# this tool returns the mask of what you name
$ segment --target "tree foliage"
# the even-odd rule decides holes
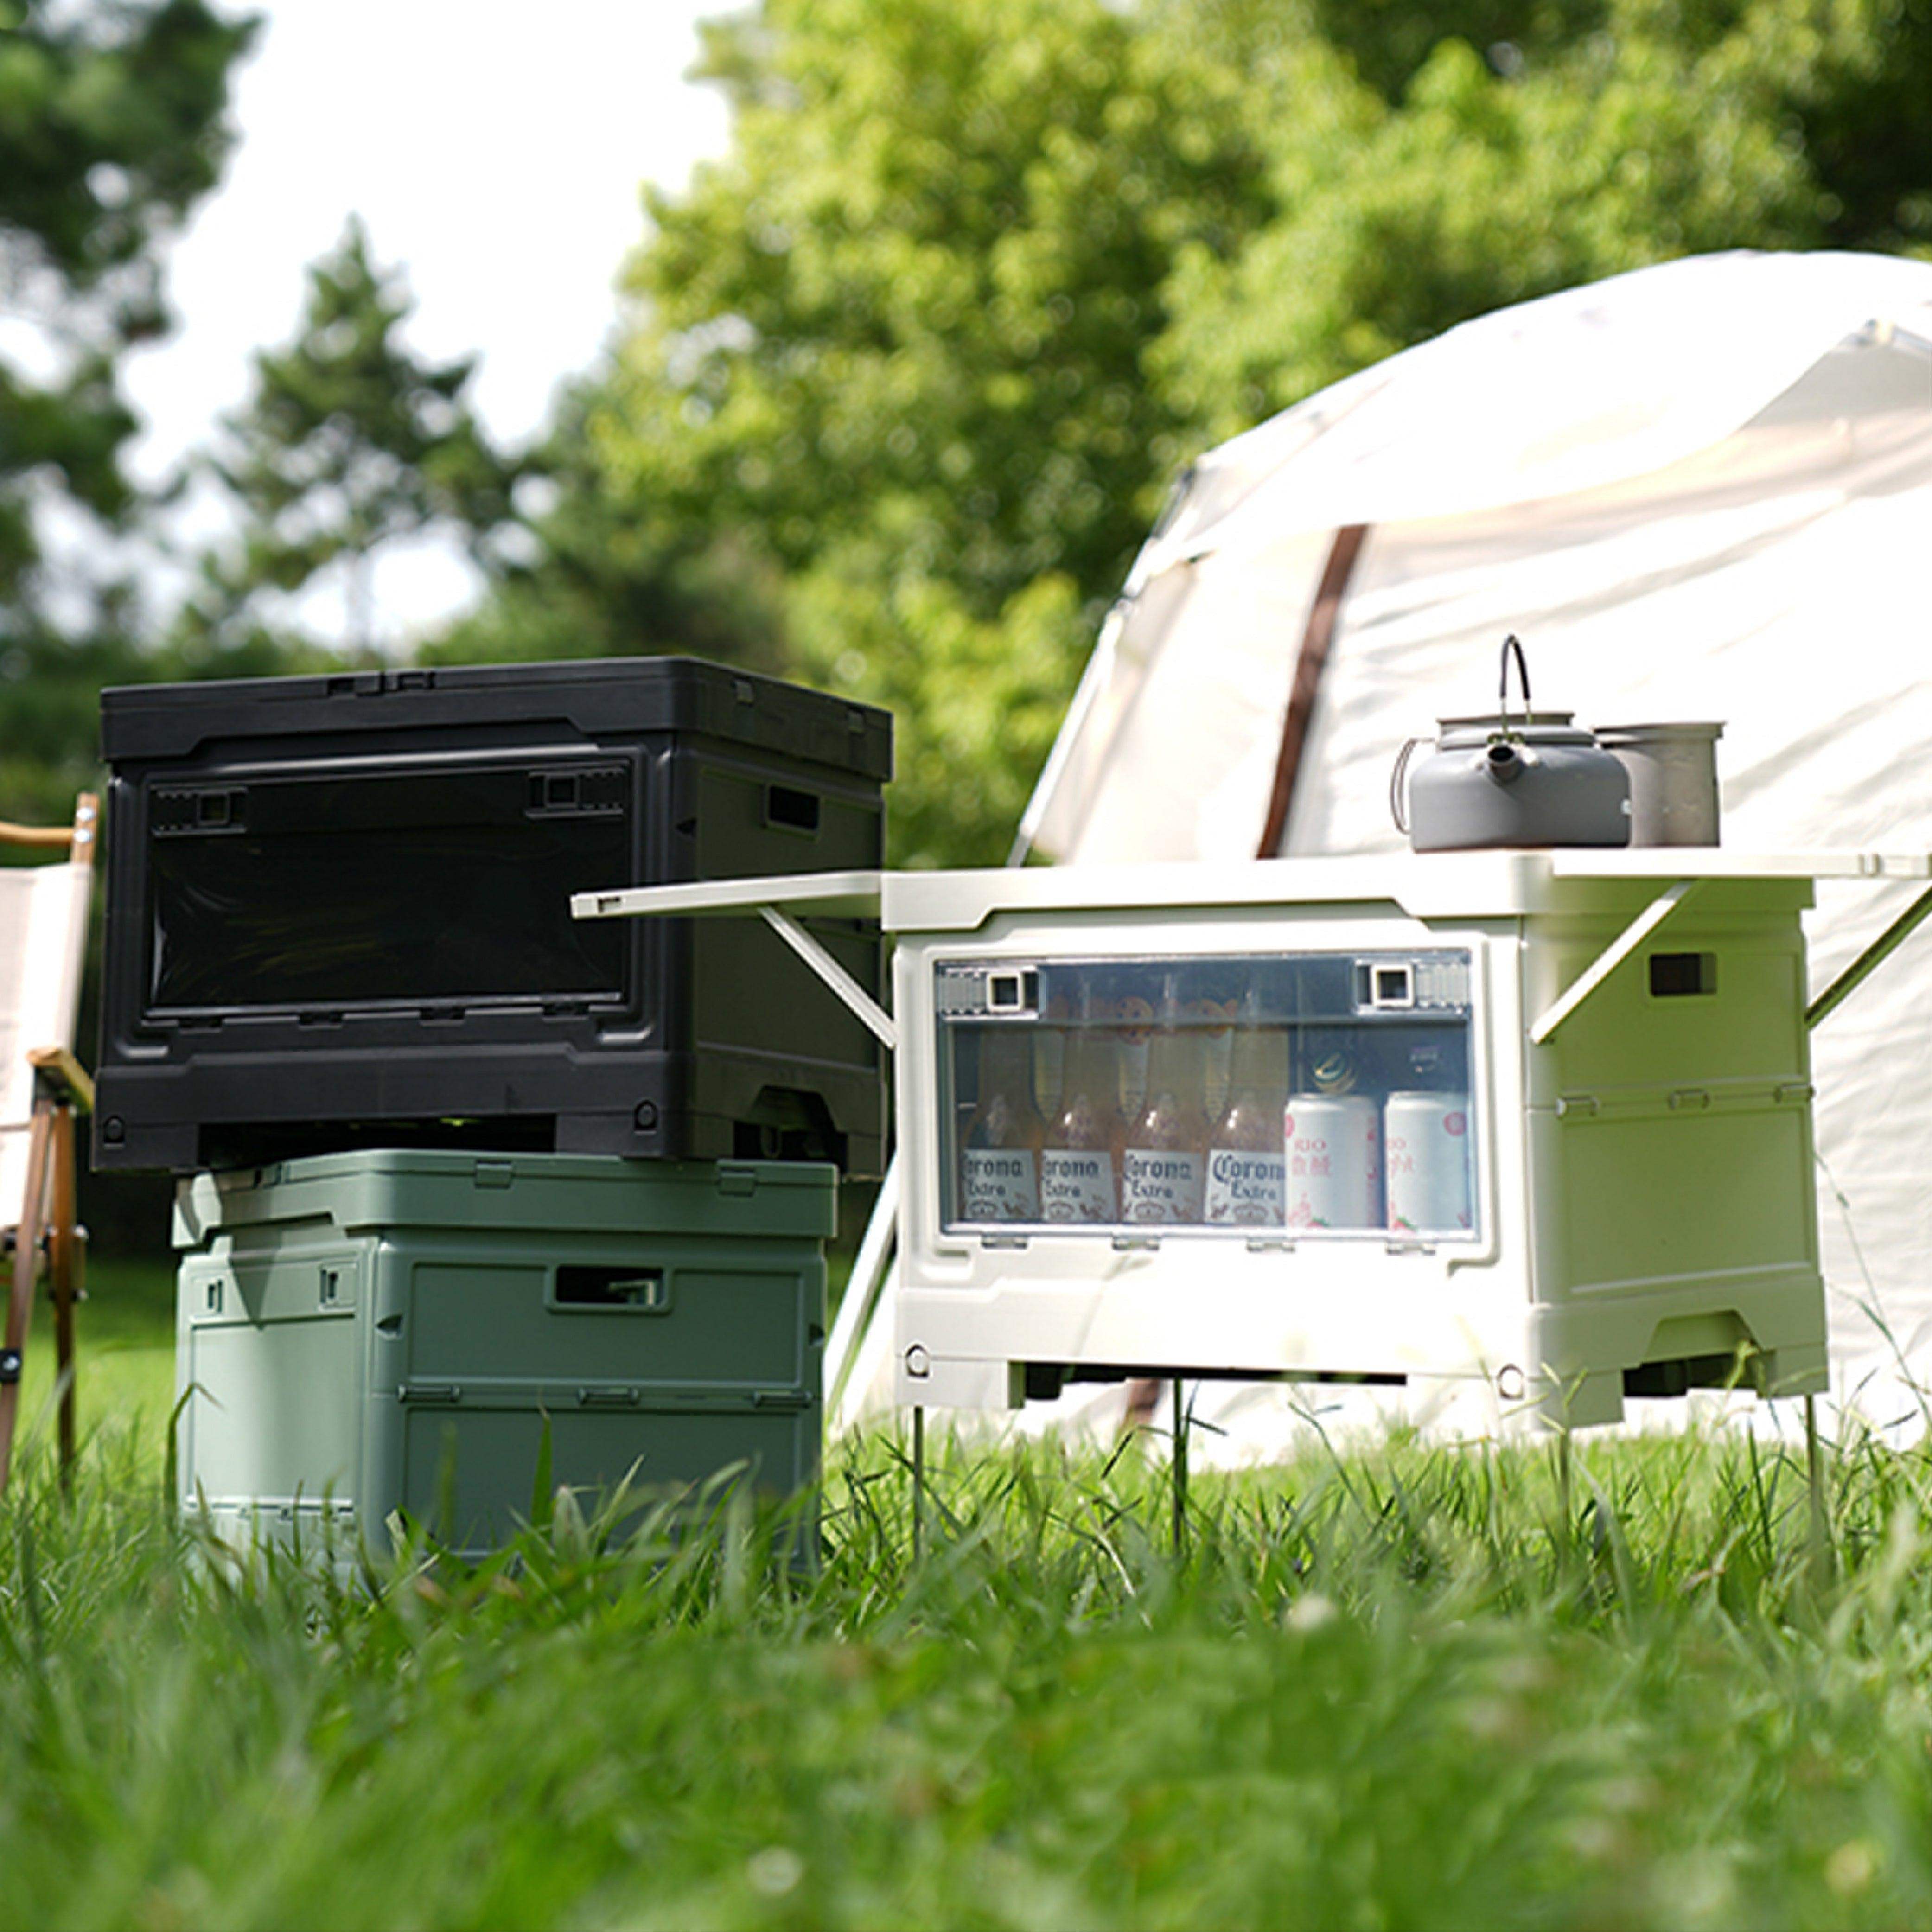
[[[1233,248],[1264,208],[1263,159],[1238,112],[1239,75],[1151,37],[1133,17],[1090,0],[838,1],[825,6],[780,5],[709,32],[710,68],[736,104],[736,150],[679,198],[651,200],[655,234],[635,262],[632,284],[644,312],[590,424],[609,488],[723,531],[780,570],[790,662],[812,680],[893,704],[902,751],[893,822],[901,856],[913,860],[1000,856],[1090,634],[1090,601],[1114,586],[1163,479],[1191,445],[1191,424],[1144,376],[1143,350],[1165,325],[1162,291],[1184,247]]]
[[[1480,312],[1654,260],[1725,247],[1925,247],[1926,0],[1552,0],[1534,10],[1387,0],[768,0],[707,32],[706,70],[735,106],[734,148],[677,196],[656,195],[629,282],[637,311],[610,373],[578,402],[582,438],[555,511],[557,529],[649,531],[639,582],[700,590],[721,556],[739,585],[761,571],[784,663],[813,680],[895,706],[903,774],[894,794],[898,856],[912,862],[998,860],[1104,610],[1174,472],[1193,452],[1358,368]],[[523,586],[541,604],[548,560]]]
[[[1471,39],[1444,32],[1417,58],[1375,58],[1360,31],[1370,14],[1334,2],[1328,11],[1340,45],[1381,82],[1309,86],[1306,52],[1286,37],[1258,36],[1251,70],[1265,80],[1247,97],[1270,155],[1273,210],[1245,248],[1230,257],[1190,250],[1172,286],[1175,326],[1150,352],[1150,368],[1214,438],[1231,433],[1333,381],[1473,315],[1665,259],[1738,247],[1898,248],[1932,235],[1923,182],[1927,110],[1898,83],[1932,63],[1923,0],[1910,21],[1892,0],[1834,6],[1791,0],[1680,7],[1623,0],[1534,16],[1524,41],[1481,39],[1503,23],[1478,8]],[[1868,137],[1894,158],[1883,182],[1829,136],[1851,100],[1879,110]],[[1420,50],[1421,36],[1394,6],[1372,10],[1391,27],[1390,46]],[[1916,136],[1921,164],[1904,162]]]
[[[374,262],[362,223],[352,218],[336,250],[309,268],[308,298],[297,338],[284,348],[256,354],[251,394],[244,409],[224,422],[222,439],[207,464],[240,512],[236,538],[204,556],[201,591],[184,611],[177,644],[190,656],[220,657],[274,640],[273,610],[326,574],[340,580],[345,608],[340,641],[352,656],[368,657],[377,647],[372,567],[384,548],[436,526],[457,536],[479,561],[490,559],[497,534],[516,520],[512,497],[520,466],[494,448],[463,398],[476,368],[473,356],[439,364],[416,356],[401,338],[412,306],[397,274]]]
[[[461,663],[687,652],[776,674],[785,668],[779,641],[779,574],[768,555],[737,542],[731,530],[700,518],[674,518],[646,500],[610,490],[590,424],[595,394],[581,385],[563,398],[547,438],[523,460],[529,480],[515,497],[538,505],[534,521],[520,520],[518,534],[530,541],[523,550],[499,543],[488,560],[492,593],[479,605],[419,649],[425,662]]]
[[[138,669],[136,613],[128,585],[98,571],[56,570],[44,541],[50,522],[80,532],[122,523],[139,506],[120,459],[136,424],[116,381],[122,353],[167,327],[160,247],[218,178],[230,137],[224,121],[230,69],[254,33],[252,22],[221,18],[201,0],[130,0],[84,7],[55,0],[0,0],[0,304],[10,326],[0,347],[0,815],[60,820],[93,770],[94,695],[100,682]]]
[[[695,650],[892,704],[901,727],[895,856],[912,863],[1000,858],[1097,626],[1174,476],[1198,450],[1358,368],[1478,313],[1668,256],[1728,247],[1929,249],[1928,0],[771,0],[707,29],[704,70],[734,105],[734,146],[680,194],[652,195],[616,352],[571,391],[542,449],[514,458],[490,447],[464,399],[472,365],[416,358],[402,340],[408,302],[356,228],[314,272],[302,334],[258,362],[255,394],[214,456],[237,520],[161,649],[123,587],[88,584],[83,620],[56,622],[34,506],[62,500],[110,519],[135,508],[118,456],[132,425],[113,380],[118,355],[163,322],[156,243],[218,174],[228,70],[252,31],[195,0],[0,0],[0,278],[53,346],[38,365],[0,358],[0,733],[36,720],[62,786],[85,760],[62,735],[80,714],[52,686],[112,676],[286,668],[290,594],[338,583],[352,650],[370,647],[370,560],[412,533],[452,532],[486,569],[490,597],[425,652],[444,660]]]

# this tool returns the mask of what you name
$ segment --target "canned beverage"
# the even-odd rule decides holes
[[[1383,1226],[1380,1109],[1365,1096],[1302,1094],[1290,1096],[1284,1114],[1286,1223],[1291,1227],[1337,1228],[1371,1228]]]
[[[1469,1230],[1473,1227],[1471,1149],[1466,1094],[1403,1091],[1390,1095],[1384,1112],[1388,1226],[1390,1229],[1420,1232],[1450,1232]]]

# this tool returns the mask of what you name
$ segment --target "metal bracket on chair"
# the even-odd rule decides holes
[[[82,1114],[92,1112],[94,1095],[94,1082],[70,1050],[61,1048],[45,1048],[30,1050],[26,1057],[34,1070],[35,1089],[48,1095],[57,1104],[70,1105]]]

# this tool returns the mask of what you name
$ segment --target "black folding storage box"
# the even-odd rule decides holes
[[[758,919],[572,922],[571,894],[616,886],[879,866],[891,745],[888,713],[692,660],[658,657],[110,688],[103,694],[103,754],[110,767],[106,952],[94,1154],[98,1167],[193,1169],[354,1146],[449,1145],[649,1156],[830,1158],[857,1172],[877,1171],[884,1132],[882,1065],[872,1036]],[[879,988],[880,942],[855,922],[821,920],[812,930],[864,986]]]

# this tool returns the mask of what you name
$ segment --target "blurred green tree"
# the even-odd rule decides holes
[[[609,374],[577,398],[572,454],[542,535],[568,533],[526,576],[521,594],[551,610],[571,544],[580,596],[621,608],[622,580],[682,586],[686,634],[721,585],[767,611],[784,664],[813,681],[892,704],[901,723],[895,854],[903,862],[990,862],[1001,856],[1094,632],[1174,474],[1193,452],[1359,368],[1478,313],[1667,256],[1732,246],[1925,248],[1927,0],[1556,0],[1528,14],[1492,0],[1436,10],[1411,0],[1313,0],[1306,12],[1254,0],[771,0],[706,31],[705,73],[728,90],[736,113],[734,149],[678,195],[650,197],[650,230],[628,278],[638,310]]]
[[[251,395],[203,461],[239,512],[236,532],[202,554],[199,587],[182,609],[170,643],[176,664],[191,674],[232,667],[242,654],[264,659],[320,643],[277,614],[326,574],[340,582],[344,618],[333,644],[353,658],[379,655],[373,577],[376,557],[386,546],[435,528],[455,535],[478,562],[491,562],[518,520],[513,497],[524,466],[494,448],[463,398],[476,368],[473,356],[439,364],[417,357],[400,338],[412,307],[397,274],[374,262],[361,221],[352,218],[336,250],[310,267],[306,305],[296,338],[284,349],[256,353]]]
[[[1000,857],[1090,635],[1093,601],[1110,590],[1193,429],[1144,374],[1144,348],[1167,324],[1162,291],[1186,244],[1228,250],[1267,212],[1264,159],[1238,110],[1242,76],[1226,62],[1171,46],[1101,0],[838,0],[812,6],[777,0],[756,15],[707,28],[707,72],[729,91],[736,110],[736,148],[678,197],[651,197],[653,230],[630,278],[640,318],[584,418],[598,488],[626,512],[706,531],[776,573],[787,663],[811,680],[892,703],[899,718],[902,778],[893,794],[896,856],[914,863]]]
[[[1479,7],[1424,18],[1402,1],[1324,0],[1317,16],[1370,85],[1323,92],[1326,110],[1310,115],[1300,51],[1251,33],[1250,110],[1268,154],[1274,213],[1237,255],[1187,250],[1169,292],[1178,320],[1148,356],[1150,374],[1215,440],[1326,385],[1471,316],[1667,258],[1733,248],[1925,249],[1932,236],[1926,161],[1932,52],[1926,0],[1594,1],[1534,14],[1513,40],[1498,11]],[[1466,12],[1472,38],[1450,31]]]
[[[492,593],[418,651],[424,662],[518,662],[544,658],[690,652],[774,674],[782,672],[779,572],[767,555],[740,544],[729,524],[667,515],[649,502],[608,490],[590,419],[603,407],[594,386],[579,383],[562,396],[545,440],[524,459],[526,475],[515,501],[530,506],[516,533],[524,544],[496,543],[487,562]]]
[[[9,328],[0,349],[0,816],[59,820],[94,772],[94,693],[103,680],[137,674],[140,614],[126,568],[112,566],[110,536],[139,506],[120,458],[136,423],[116,382],[123,353],[166,330],[160,246],[218,178],[232,137],[224,122],[231,68],[255,32],[254,21],[223,18],[200,0],[126,0],[112,5],[59,0],[0,0],[0,280]]]

